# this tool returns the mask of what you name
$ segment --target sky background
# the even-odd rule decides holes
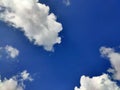
[[[58,45],[55,45],[55,50],[54,52],[50,52],[46,51],[41,47],[33,45],[24,35],[23,32],[19,31],[7,24],[1,21],[0,22],[0,46],[11,45],[15,47],[20,51],[20,55],[16,58],[17,62],[17,63],[13,60],[12,62],[8,60],[1,60],[0,63],[0,73],[2,77],[10,77],[14,75],[19,72],[21,72],[24,70],[28,70],[31,75],[34,79],[34,81],[32,82],[25,82],[26,84],[26,89],[24,90],[74,90],[74,86],[79,86],[80,77],[83,75],[90,76],[90,77],[94,76],[98,76],[102,74],[102,73],[106,73],[106,70],[110,67],[110,63],[106,58],[102,58],[99,50],[101,46],[112,47],[114,47],[118,52],[120,49],[119,47],[120,43],[120,39],[119,41],[120,35],[120,1],[118,0],[72,0],[70,1],[71,5],[67,6],[60,0],[40,0],[40,2],[45,4],[49,6],[50,8],[50,12],[53,12],[57,17],[57,21],[59,21],[63,26],[63,31],[59,33],[62,38],[62,43]],[[5,59],[7,58],[3,58],[1,59]]]

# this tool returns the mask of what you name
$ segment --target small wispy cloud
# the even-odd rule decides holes
[[[6,47],[0,47],[0,57],[6,56],[4,57],[8,58],[12,58],[12,59],[16,58],[19,54],[19,50],[16,48],[12,46],[8,45],[4,46]]]
[[[71,4],[70,1],[71,0],[63,0],[63,3],[67,6],[69,6]]]

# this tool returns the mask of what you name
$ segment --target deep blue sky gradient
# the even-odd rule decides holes
[[[13,28],[13,27],[7,25],[6,23],[0,22],[0,46],[5,46],[6,44],[11,45],[19,49],[20,50],[20,54],[17,59],[19,62],[17,63],[13,61],[14,62],[8,62],[6,65],[6,61],[2,60],[0,62],[2,64],[0,67],[0,72],[1,76],[10,77],[15,74],[24,70],[28,70],[33,76],[35,80],[31,83],[27,84],[26,89],[24,90],[74,90],[74,86],[78,85],[79,87],[79,80],[82,75],[93,76],[101,75],[104,72],[110,67],[109,61],[106,59],[101,58],[99,50],[100,46],[115,47],[117,50],[120,43],[120,1],[118,0],[71,0],[71,5],[67,7],[63,4],[61,0],[40,0],[41,2],[46,4],[50,6],[51,10],[51,12],[53,12],[57,15],[58,19],[58,21],[62,23],[63,25],[63,31],[59,34],[62,38],[62,43],[59,45],[55,45],[55,52],[48,52],[46,51],[41,47],[36,46],[29,42],[29,41],[23,34],[23,33],[18,30]]]

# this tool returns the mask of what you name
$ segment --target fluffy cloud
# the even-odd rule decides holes
[[[100,52],[102,56],[103,57],[107,57],[110,61],[112,68],[108,69],[109,72],[113,74],[112,75],[113,77],[110,76],[110,75],[104,74],[100,76],[96,76],[91,78],[90,77],[82,76],[80,81],[80,85],[81,85],[79,88],[77,87],[76,86],[74,90],[120,90],[120,86],[117,85],[116,82],[111,80],[111,78],[116,80],[120,80],[120,53],[115,51],[113,48],[100,47],[102,48],[100,48]]]
[[[16,29],[23,31],[26,37],[32,42],[36,45],[41,46],[45,47],[43,48],[49,51],[53,50],[54,43],[55,44],[60,44],[61,42],[61,37],[59,37],[59,33],[62,29],[62,25],[58,22],[56,21],[56,17],[53,13],[49,13],[49,7],[45,5],[38,2],[38,0],[0,0],[0,20],[1,20],[8,23],[14,27],[20,29]]]
[[[117,80],[120,80],[120,53],[116,52],[114,52],[116,51],[112,48],[101,47],[100,51],[102,55],[103,56],[109,58],[110,62],[112,66],[113,67],[108,70],[108,71],[112,73],[113,74],[113,78]]]
[[[7,45],[6,47],[5,45],[5,51],[7,52],[8,56],[11,56],[9,57],[14,58],[18,56],[19,54],[19,50],[11,46]]]
[[[95,77],[89,78],[91,77],[82,76],[80,82],[81,85],[80,88],[76,87],[75,88],[74,90],[120,90],[120,89],[117,85],[116,82],[111,81],[108,75],[107,74],[103,74],[103,75]]]
[[[67,6],[71,5],[70,4],[70,0],[63,0],[63,3]]]
[[[24,90],[25,87],[24,82],[25,80],[29,80],[29,78],[31,78],[29,73],[25,70],[26,71],[21,72],[23,73],[26,75],[27,73],[27,75],[26,79],[22,79],[24,78],[18,75],[11,77],[13,78],[7,79],[6,78],[3,80],[0,79],[0,90]],[[24,73],[24,72],[25,72],[26,73]],[[29,75],[28,76],[28,74],[29,74]]]
[[[19,55],[19,50],[9,45],[4,46],[6,47],[0,47],[0,52],[1,52],[0,56],[2,57],[3,54],[7,54],[6,55],[8,59],[9,57],[14,59],[15,58]]]
[[[32,81],[33,80],[30,76],[30,72],[29,74],[25,69],[21,74],[22,79],[24,80],[28,80]]]

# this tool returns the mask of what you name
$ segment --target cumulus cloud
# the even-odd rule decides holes
[[[110,75],[106,74],[104,74],[100,76],[94,76],[91,78],[83,75],[80,80],[80,84],[81,86],[79,88],[77,87],[76,86],[74,90],[120,90],[120,86],[117,85],[115,81],[111,81],[114,79],[115,80],[120,80],[120,53],[115,51],[116,50],[112,48],[102,47],[101,46],[100,51],[102,57],[107,57],[107,60],[108,58],[111,64],[111,68],[108,69],[108,72],[112,73],[112,78]]]
[[[13,77],[8,79],[6,78],[3,80],[0,79],[0,90],[24,90],[25,88],[24,80],[25,81],[26,80],[30,80],[27,78],[31,78],[30,74],[25,70],[26,71],[24,71],[21,73],[25,72],[27,72],[23,74],[27,74],[27,75],[26,79],[22,79],[24,78],[18,75],[14,76]],[[29,74],[29,75],[28,76],[28,74]]]
[[[113,48],[101,47],[100,51],[102,55],[103,56],[108,58],[109,59],[112,66],[113,67],[108,70],[108,71],[112,73],[113,74],[113,78],[117,80],[120,80],[120,53],[115,51]]]
[[[4,46],[6,47],[0,47],[0,50],[1,54],[0,55],[2,58],[3,54],[7,54],[6,55],[8,59],[9,57],[14,59],[15,58],[19,55],[19,50],[16,48],[12,46],[8,45]]]
[[[82,76],[80,82],[81,86],[79,88],[77,87],[76,86],[74,90],[120,90],[120,87],[118,86],[117,86],[116,82],[112,81],[111,80],[109,77],[109,75],[105,74],[103,74],[103,75],[90,78],[91,77]]]
[[[18,56],[19,54],[19,50],[11,46],[7,45],[6,47],[5,45],[5,51],[7,52],[8,56],[11,56],[9,57],[14,58]]]
[[[33,80],[30,76],[30,73],[27,72],[27,70],[24,70],[21,74],[22,79],[24,80],[28,80],[32,81]]]
[[[67,6],[69,6],[71,4],[70,1],[71,0],[63,0],[63,3]]]
[[[53,13],[49,13],[50,9],[49,7],[45,5],[38,2],[38,0],[0,0],[0,20],[1,20],[8,23],[14,27],[19,29],[16,30],[20,30],[23,31],[26,37],[32,42],[36,45],[41,46],[45,47],[43,48],[49,51],[53,50],[54,43],[55,44],[60,44],[61,42],[61,37],[59,37],[59,33],[62,29],[62,24],[56,21],[56,17]]]

